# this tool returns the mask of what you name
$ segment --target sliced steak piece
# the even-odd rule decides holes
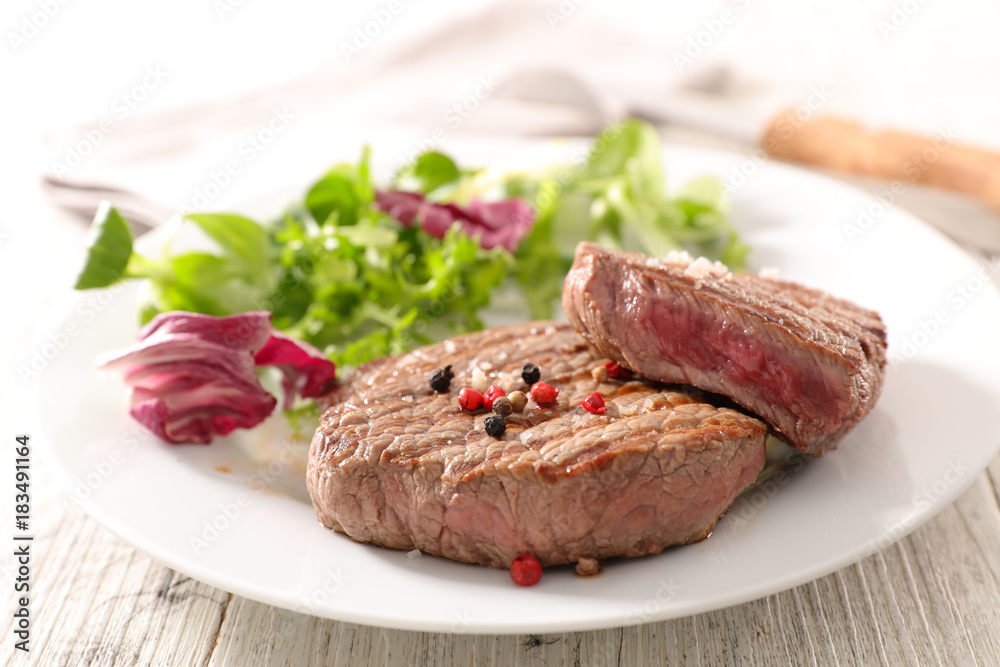
[[[880,393],[886,357],[886,331],[877,313],[792,282],[729,273],[722,265],[675,252],[662,259],[604,249],[591,243],[581,243],[563,289],[563,307],[570,321],[603,354],[647,378],[690,385],[724,395],[759,416],[798,449],[818,457],[833,447],[872,409]]]
[[[705,539],[739,492],[752,483],[765,462],[765,424],[753,418],[703,402],[694,392],[641,381],[596,383],[591,370],[605,361],[568,324],[528,323],[460,336],[398,357],[375,361],[359,369],[333,397],[311,444],[307,476],[308,488],[320,522],[359,541],[496,567],[508,567],[515,556],[530,552],[544,565],[656,553],[669,546]],[[476,368],[508,391],[527,389],[519,373],[528,361],[541,365],[543,380],[560,389],[556,404],[540,408],[530,401],[525,411],[508,416],[506,433],[495,439],[484,432],[485,413],[471,414],[458,408],[457,390],[473,383]],[[431,370],[451,364],[455,376],[449,393],[433,393],[427,380]],[[589,414],[579,402],[598,388],[606,400],[605,414]]]

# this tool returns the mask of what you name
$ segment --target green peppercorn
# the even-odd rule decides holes
[[[484,426],[486,433],[490,436],[495,438],[503,435],[506,429],[506,423],[504,417],[495,414],[487,417],[484,422]]]

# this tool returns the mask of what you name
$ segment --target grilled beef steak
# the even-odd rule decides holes
[[[691,385],[727,396],[764,419],[796,448],[818,457],[833,447],[872,409],[880,393],[886,357],[886,331],[877,313],[792,282],[729,273],[722,265],[676,252],[663,259],[605,249],[590,243],[581,243],[563,290],[563,307],[571,323],[603,354],[648,378]]]
[[[765,425],[754,418],[706,403],[693,392],[640,380],[596,382],[591,370],[606,361],[566,324],[528,323],[460,336],[401,356],[378,360],[361,368],[327,400],[329,404],[312,442],[307,474],[308,488],[321,523],[361,541],[496,567],[508,567],[515,556],[530,552],[544,565],[656,553],[668,546],[704,539],[740,491],[752,483],[765,462]],[[561,390],[555,403],[542,408],[529,401],[526,409],[506,417],[506,432],[494,439],[484,432],[485,412],[474,414],[461,410],[456,399],[460,387],[473,384],[475,367],[507,391],[527,389],[520,372],[529,361],[542,367],[541,379]],[[433,370],[450,364],[455,375],[448,393],[436,393],[427,382]],[[607,402],[604,414],[589,414],[580,401],[598,389]]]

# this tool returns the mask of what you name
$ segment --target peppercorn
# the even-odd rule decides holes
[[[535,363],[526,363],[522,370],[522,378],[529,387],[538,382],[540,379],[541,370]]]
[[[536,382],[531,386],[530,395],[533,400],[540,405],[547,405],[553,403],[557,397],[560,390],[544,382]]]
[[[455,377],[450,364],[441,369],[436,369],[431,373],[429,383],[433,391],[440,393],[445,393],[449,391],[451,380]]]
[[[632,372],[613,361],[610,361],[605,364],[605,368],[608,372],[610,378],[618,380],[627,380],[632,378]]]
[[[521,412],[524,408],[528,400],[526,395],[521,391],[513,391],[506,397],[511,401],[513,412]]]
[[[493,384],[483,394],[483,406],[487,409],[492,409],[493,405],[493,401],[497,398],[505,395],[504,390],[499,385]]]
[[[484,429],[488,435],[495,438],[503,435],[506,429],[506,423],[504,417],[495,414],[487,417],[484,422]]]
[[[510,568],[510,576],[515,583],[522,586],[531,586],[537,583],[542,577],[542,567],[536,558],[530,554],[522,554],[514,559]]]
[[[596,366],[592,371],[592,376],[595,382],[600,383],[608,382],[609,377],[609,373],[607,369],[603,366]]]
[[[458,394],[458,402],[461,407],[466,410],[473,411],[478,410],[481,406],[483,402],[483,394],[476,389],[469,387],[463,387]]]
[[[509,397],[505,396],[501,396],[494,399],[492,407],[494,413],[495,413],[501,417],[506,417],[513,412],[513,404]]]
[[[603,414],[606,410],[606,405],[604,400],[600,393],[596,392],[582,399],[581,404],[588,412],[595,414]]]

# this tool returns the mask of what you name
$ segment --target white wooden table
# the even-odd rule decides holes
[[[960,499],[906,539],[865,560],[812,583],[744,605],[672,621],[598,631],[547,635],[455,635],[388,630],[316,618],[258,603],[200,583],[160,565],[112,536],[65,498],[40,467],[35,488],[36,539],[34,544],[31,653],[12,650],[12,618],[4,616],[0,662],[13,665],[424,665],[633,665],[686,664],[709,665],[851,665],[894,664],[1000,665],[1000,462],[998,458]]]
[[[14,595],[10,588],[16,565],[7,553],[0,562],[0,582],[8,591],[8,603],[0,624],[0,665],[346,665],[379,664],[532,665],[749,664],[788,665],[890,664],[999,665],[1000,657],[1000,457],[955,503],[908,537],[861,562],[812,583],[744,605],[672,621],[581,633],[503,636],[433,634],[381,629],[310,617],[241,598],[173,572],[115,538],[68,500],[37,459],[34,468],[32,510],[35,541],[33,545],[30,654],[14,650]],[[14,276],[25,267],[4,266],[2,279],[31,285],[30,291],[7,288],[16,315],[4,326],[14,345],[24,345],[44,329],[56,296],[71,280],[84,231],[47,208],[39,193],[27,187],[20,195],[22,210],[33,214],[31,231],[8,233],[2,242],[44,251],[46,269]],[[12,436],[27,429],[20,386],[7,370],[0,399],[4,413],[3,480],[13,467]],[[13,501],[10,482],[0,487],[3,516],[11,517]],[[925,195],[920,195],[921,213],[927,215]]]

